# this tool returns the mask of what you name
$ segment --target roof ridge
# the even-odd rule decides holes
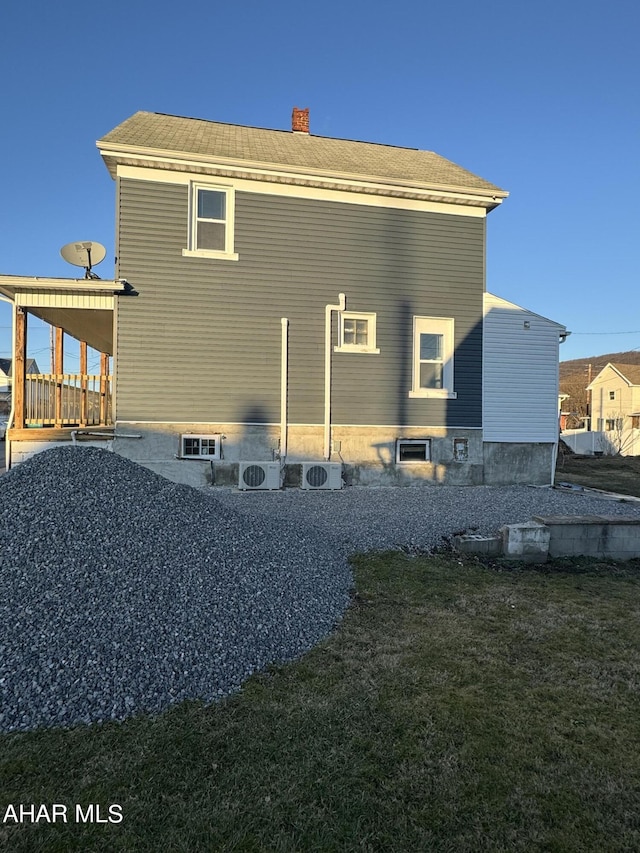
[[[395,145],[388,143],[379,142],[367,140],[361,140],[343,137],[328,136],[309,132],[304,134],[290,130],[252,125],[239,124],[228,122],[222,122],[211,119],[201,118],[193,116],[184,116],[171,113],[167,113],[156,111],[146,113],[149,115],[156,115],[164,117],[181,119],[189,121],[196,121],[205,122],[209,124],[222,125],[227,127],[242,128],[253,130],[260,130],[272,133],[281,133],[289,135],[306,136],[316,139],[333,140],[339,142],[352,142],[358,145],[374,145],[382,147],[402,150],[433,154],[436,156],[443,156],[430,149],[423,149],[411,146]],[[138,111],[143,113],[147,111]]]

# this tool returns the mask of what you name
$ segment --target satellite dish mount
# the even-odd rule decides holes
[[[106,257],[106,248],[100,243],[89,241],[68,243],[60,249],[60,253],[63,259],[75,266],[85,267],[85,279],[94,280],[98,280],[101,278],[92,271],[92,266],[100,263]]]

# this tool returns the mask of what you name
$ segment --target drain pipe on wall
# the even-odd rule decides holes
[[[11,457],[11,444],[8,438],[7,434],[13,422],[15,407],[15,395],[13,392],[13,382],[15,359],[16,318],[16,306],[15,301],[1,294],[0,299],[6,302],[12,306],[12,347],[11,351],[12,357],[12,374],[11,397],[11,405],[8,420],[6,425],[5,440],[5,470],[8,471],[10,467]]]
[[[287,454],[288,424],[288,410],[287,406],[288,394],[288,331],[289,319],[283,317],[281,320],[282,333],[281,342],[281,413],[280,436],[280,460],[281,468],[284,466]]]
[[[555,486],[556,467],[559,449],[559,442],[560,438],[559,431],[559,418],[558,421],[558,436],[554,444],[552,451],[551,474],[551,479],[550,483],[551,487]],[[559,332],[559,345],[562,345],[571,334],[570,331],[566,330]]]
[[[339,305],[325,305],[325,382],[324,395],[325,399],[324,406],[324,459],[329,461],[331,453],[331,324],[333,311],[344,311],[346,306],[346,298],[344,293],[339,293]]]

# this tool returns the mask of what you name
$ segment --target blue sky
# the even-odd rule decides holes
[[[511,196],[488,219],[487,287],[499,295],[565,324],[573,333],[561,350],[563,360],[640,347],[639,277],[640,113],[640,4],[635,0],[493,0],[432,3],[427,0],[347,0],[312,3],[246,0],[241,4],[196,0],[181,5],[149,0],[113,0],[109,4],[6,0],[0,12],[0,78],[2,191],[0,195],[0,273],[63,276],[75,273],[59,256],[59,248],[70,241],[90,239],[105,244],[109,254],[97,271],[106,279],[113,274],[114,187],[94,142],[138,109],[288,130],[292,106],[310,107],[311,133],[433,150],[509,191]],[[48,369],[49,334],[42,324],[30,323],[29,351]],[[0,356],[10,356],[10,309],[0,302]]]

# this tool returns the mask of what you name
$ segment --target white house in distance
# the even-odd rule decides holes
[[[640,364],[608,363],[596,376],[586,389],[591,392],[591,403],[592,425],[594,431],[601,433],[605,452],[619,453],[623,455],[640,455]]]

